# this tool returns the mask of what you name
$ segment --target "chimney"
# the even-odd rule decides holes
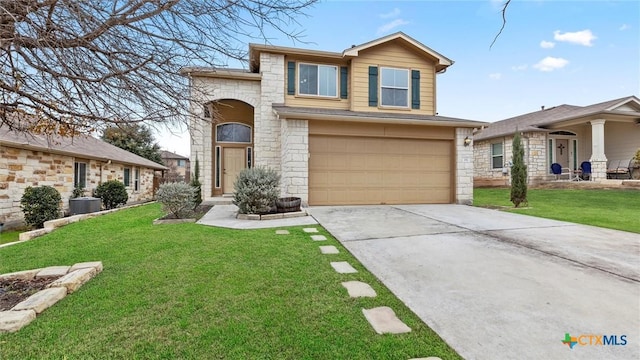
[[[541,110],[544,111],[545,110],[545,106],[543,106],[545,105],[541,106]]]

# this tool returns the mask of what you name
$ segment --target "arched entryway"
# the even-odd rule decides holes
[[[213,187],[212,196],[219,196],[233,193],[235,180],[242,169],[254,166],[253,143],[254,107],[242,101],[231,99],[223,99],[211,103],[211,110],[213,122],[212,127],[212,154],[213,164],[212,171]]]

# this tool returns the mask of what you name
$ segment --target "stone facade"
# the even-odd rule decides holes
[[[281,161],[282,165],[281,192],[282,196],[293,196],[300,197],[304,203],[308,203],[308,161],[309,155],[308,132],[308,121],[304,120],[284,120],[282,123],[282,142]]]
[[[471,205],[473,202],[473,169],[474,165],[473,161],[473,146],[469,145],[465,147],[464,142],[465,138],[472,138],[472,129],[468,128],[456,128],[455,135],[456,158],[455,160],[456,170],[455,179],[456,203],[460,204]]]
[[[256,110],[254,130],[255,166],[266,166],[277,170],[281,169],[281,128],[280,121],[274,113],[271,106],[275,103],[284,103],[284,71],[285,67],[284,60],[284,55],[265,53],[260,53],[260,72],[262,77],[261,84],[261,100],[260,105]]]
[[[86,177],[86,191],[85,195],[90,196],[95,188],[102,182],[112,180],[123,181],[125,164],[109,163],[88,159],[77,158],[67,155],[0,146],[0,222],[4,222],[7,229],[22,225],[24,217],[20,207],[20,200],[26,188],[46,185],[54,187],[60,193],[62,200],[60,205],[61,211],[67,212],[70,197],[74,188],[74,162],[83,162],[87,164]],[[129,202],[135,202],[153,199],[153,188],[154,170],[140,167],[140,184],[138,192],[133,190],[133,167],[126,165],[131,168],[131,184],[128,188]]]

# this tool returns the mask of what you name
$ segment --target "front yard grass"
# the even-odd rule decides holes
[[[291,235],[275,235],[275,229],[253,230],[230,230],[193,224],[151,225],[152,220],[161,216],[160,205],[153,204],[121,211],[66,226],[40,238],[0,249],[0,273],[95,260],[103,261],[104,271],[81,288],[41,314],[34,322],[16,333],[0,335],[0,359],[90,359],[94,358],[161,359],[175,358],[188,359],[407,359],[417,357],[437,356],[443,359],[459,359],[458,355],[359,263],[325,230],[317,226],[329,241],[315,242],[299,227],[289,228]],[[403,335],[377,335],[365,319],[361,309],[389,305],[413,331]],[[379,295],[375,298],[350,299],[340,282],[358,279],[370,284]],[[359,272],[355,274],[338,274],[330,267],[330,261],[349,261]],[[321,255],[318,245],[335,245],[342,252],[337,255]]]
[[[528,207],[515,209],[510,201],[510,188],[475,188],[474,193],[474,205],[482,207],[496,207],[511,212],[553,219],[620,230],[640,233],[640,191],[635,189],[528,189]]]
[[[0,235],[0,245],[7,243],[14,242],[19,240],[19,235],[21,231],[3,231]]]

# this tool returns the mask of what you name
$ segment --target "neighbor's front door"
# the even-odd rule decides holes
[[[223,148],[223,193],[234,193],[234,184],[238,175],[245,167],[245,148]]]

